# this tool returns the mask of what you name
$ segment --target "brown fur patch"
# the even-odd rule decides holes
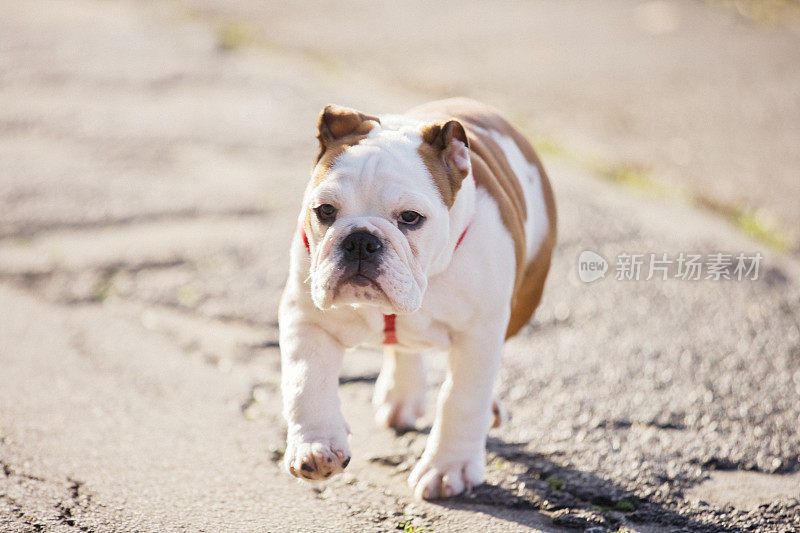
[[[367,135],[376,124],[380,124],[379,117],[365,114],[353,109],[334,105],[327,105],[320,114],[317,125],[317,138],[320,144],[320,151],[317,157],[318,162],[329,146],[347,137]]]
[[[463,181],[468,175],[468,171],[455,167],[453,156],[453,146],[450,141],[455,138],[469,148],[469,142],[465,129],[458,121],[452,120],[441,123],[433,123],[425,125],[421,130],[422,142],[418,150],[419,155],[431,175],[444,203],[448,208],[452,207],[457,193],[460,189]]]
[[[461,186],[461,180],[455,181],[451,179],[445,167],[442,163],[439,149],[423,141],[418,149],[418,152],[422,160],[432,177],[434,184],[437,188],[444,203],[448,208],[452,207],[456,195]]]
[[[367,137],[370,131],[380,123],[378,117],[367,115],[352,109],[329,105],[324,108],[318,119],[318,137],[320,148],[312,172],[311,180],[314,187],[320,184],[326,177],[338,157],[349,148],[358,144]],[[311,209],[307,209],[304,218],[304,226],[309,237],[313,234],[313,227],[314,215]]]
[[[507,329],[506,338],[514,335],[528,322],[540,301],[549,268],[557,231],[557,217],[554,199],[547,175],[533,148],[525,137],[492,108],[469,99],[455,98],[422,105],[412,110],[407,114],[425,121],[441,121],[456,119],[465,127],[469,140],[471,161],[476,185],[485,189],[497,202],[503,222],[515,242],[516,272],[514,291],[511,302],[511,313]],[[484,130],[494,130],[513,139],[528,162],[538,168],[549,223],[548,232],[534,257],[526,257],[524,225],[528,215],[521,186],[500,146],[492,139],[478,131],[475,126]],[[451,206],[455,199],[454,193],[447,206]]]
[[[323,179],[318,176],[319,171],[327,171],[332,165],[334,161],[345,149],[358,143],[365,138],[374,127],[381,123],[378,117],[362,113],[353,109],[328,104],[321,112],[317,124],[317,137],[320,149],[316,158],[313,177],[315,186]]]
[[[520,281],[520,275],[517,282],[511,304],[511,314],[506,334],[506,338],[513,336],[527,323],[540,303],[551,262],[552,253],[555,246],[557,234],[557,216],[554,198],[549,181],[542,167],[539,164],[542,190],[548,215],[549,229],[535,257],[528,263]]]

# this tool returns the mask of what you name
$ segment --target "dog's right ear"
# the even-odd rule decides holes
[[[318,132],[317,137],[320,143],[320,156],[330,144],[352,135],[365,135],[377,124],[381,124],[378,117],[365,114],[350,108],[333,105],[327,105],[322,111],[318,120]]]

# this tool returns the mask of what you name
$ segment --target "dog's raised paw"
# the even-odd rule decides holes
[[[416,498],[427,500],[445,498],[449,498],[470,490],[475,486],[483,482],[485,468],[483,454],[477,454],[476,456],[465,460],[448,461],[444,460],[430,459],[423,457],[417,464],[410,475],[408,482]]]
[[[284,460],[287,470],[295,477],[309,481],[319,481],[328,479],[334,475],[342,472],[347,466],[351,459],[349,450],[343,449],[337,449],[329,444],[318,442],[307,443],[303,442],[293,445],[288,445]]]

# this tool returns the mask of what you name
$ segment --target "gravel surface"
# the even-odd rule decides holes
[[[286,276],[288,244],[314,152],[314,119],[324,103],[339,102],[372,112],[399,111],[441,93],[369,75],[372,64],[333,66],[313,48],[276,35],[271,45],[244,36],[205,11],[209,3],[117,2],[6,1],[0,32],[0,531],[392,531],[407,525],[438,531],[699,531],[794,531],[800,528],[800,436],[800,270],[795,257],[776,255],[709,213],[622,190],[571,162],[545,156],[559,206],[560,238],[544,301],[530,325],[508,344],[497,389],[513,419],[490,435],[487,483],[452,501],[415,502],[404,480],[423,447],[430,418],[403,436],[374,429],[369,401],[381,356],[360,350],[347,358],[341,381],[343,408],[352,428],[353,460],[346,474],[321,485],[303,485],[279,470],[285,430],[280,414],[277,303]],[[720,253],[762,254],[758,280],[615,280],[620,254]],[[538,112],[542,103],[511,97],[486,79],[473,89],[517,117]],[[605,278],[588,284],[578,280],[578,256],[590,249],[611,262]],[[545,112],[542,125],[563,121],[591,136],[581,122]],[[443,378],[443,358],[435,357],[432,380]],[[476,50],[449,53],[456,65]],[[778,179],[771,193],[790,197]]]

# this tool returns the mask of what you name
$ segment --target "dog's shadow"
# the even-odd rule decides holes
[[[532,528],[559,530],[563,528],[582,529],[598,527],[611,532],[627,525],[653,525],[671,529],[708,530],[709,526],[677,512],[649,498],[639,498],[623,487],[596,474],[561,465],[549,459],[545,455],[526,451],[526,443],[510,443],[490,436],[488,443],[489,470],[493,469],[501,475],[489,475],[490,480],[476,487],[468,493],[454,498],[437,500],[430,502],[446,508],[479,512]],[[428,434],[431,428],[403,432],[405,433]],[[739,530],[714,526],[713,531],[732,532]],[[507,471],[514,475],[503,475]]]
[[[508,442],[491,436],[487,443],[489,464],[487,471],[489,480],[466,494],[453,498],[432,501],[441,507],[485,513],[503,520],[516,522],[524,526],[540,529],[560,530],[564,528],[581,529],[597,527],[612,531],[629,524],[653,525],[670,530],[733,532],[740,530],[706,524],[683,515],[651,498],[639,498],[620,485],[597,474],[558,464],[545,455],[526,450],[527,443]],[[396,436],[406,436],[414,440],[428,435],[432,428],[428,427],[395,431]],[[385,465],[408,469],[414,460],[406,454],[402,457],[392,457]],[[377,377],[373,375],[340,378],[340,384],[363,383],[374,383]],[[379,458],[375,458],[375,462],[384,462]]]

